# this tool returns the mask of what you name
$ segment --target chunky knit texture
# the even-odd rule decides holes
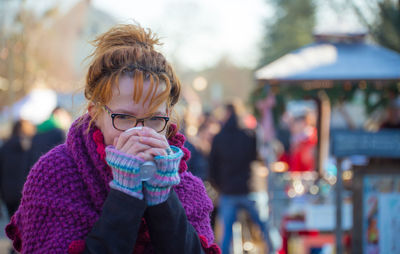
[[[121,152],[111,145],[106,148],[106,162],[112,168],[113,179],[110,183],[110,187],[142,200],[143,196],[142,187],[143,187],[142,182],[140,178],[140,165],[145,161],[140,158],[127,154]]]
[[[42,157],[33,167],[24,186],[21,205],[6,228],[7,235],[13,242],[14,247],[23,253],[67,253],[69,246],[82,241],[90,231],[102,212],[102,206],[109,191],[109,184],[113,177],[112,172],[104,160],[105,154],[103,141],[98,129],[93,126],[87,131],[90,117],[86,115],[74,122],[69,132],[66,143],[58,146]],[[180,163],[179,171],[181,181],[174,188],[186,212],[188,220],[199,234],[204,236],[210,244],[215,240],[211,229],[209,215],[212,210],[212,204],[201,181],[186,170],[186,160],[190,157],[187,149],[183,147],[184,136],[178,133],[168,140],[170,144],[179,147],[183,151],[184,155]],[[142,223],[135,247],[135,253],[153,253],[147,227],[143,218]],[[217,247],[210,245],[206,252],[213,253]]]
[[[172,151],[168,156],[157,156],[154,158],[157,169],[155,174],[152,178],[147,181],[143,183],[145,188],[144,188],[146,200],[146,203],[150,206],[156,205],[166,201],[169,195],[171,187],[180,183],[180,179],[178,171],[180,162],[183,155],[183,153],[178,147],[172,146],[170,147]]]

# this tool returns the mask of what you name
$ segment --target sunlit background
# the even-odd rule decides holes
[[[174,66],[182,83],[182,97],[177,109],[182,118],[182,130],[202,156],[207,157],[213,137],[220,131],[224,113],[223,104],[234,101],[244,127],[257,131],[262,162],[252,164],[253,199],[257,200],[261,218],[270,220],[272,237],[282,253],[334,253],[335,236],[343,234],[345,250],[350,244],[352,227],[361,232],[361,223],[365,232],[362,242],[352,241],[364,246],[364,253],[385,253],[375,251],[385,244],[384,240],[377,241],[371,220],[379,217],[374,209],[378,204],[377,193],[397,193],[393,199],[399,209],[400,177],[392,171],[393,162],[381,160],[398,151],[391,141],[400,138],[392,133],[375,138],[387,123],[400,127],[400,2],[393,0],[246,0],[112,0],[0,0],[0,137],[3,142],[9,137],[13,123],[19,119],[27,119],[37,126],[47,119],[56,105],[65,108],[72,118],[65,117],[61,128],[67,131],[70,121],[86,111],[83,90],[88,57],[94,48],[89,43],[98,35],[118,23],[138,23],[159,35],[163,44],[158,48]],[[262,253],[263,247],[245,216],[241,215],[233,230],[237,236],[234,241],[235,253]],[[354,169],[379,164],[391,168],[389,176],[378,176],[380,171],[368,168],[374,175],[363,175]],[[200,175],[214,204],[218,208],[218,194],[204,172]],[[312,240],[326,252],[298,252],[298,248],[311,245]],[[362,221],[352,221],[354,203],[364,207]],[[367,148],[358,154],[342,156],[344,150],[358,147],[360,139]],[[335,223],[335,210],[338,206],[343,212],[343,233]],[[292,161],[294,156],[310,159],[309,165],[297,167]],[[379,159],[372,156],[377,146],[394,148],[381,152]],[[357,196],[355,188],[361,180],[366,196]],[[217,218],[214,227],[217,239],[222,238]],[[9,244],[3,237],[0,246],[5,250]],[[341,150],[333,146],[339,142],[344,145]],[[309,143],[304,147],[296,146],[305,140]],[[302,238],[300,231],[309,237]],[[2,224],[7,219],[4,213]]]
[[[276,58],[281,54],[312,41],[312,32],[339,32],[344,33],[366,31],[367,27],[363,24],[355,13],[354,8],[360,8],[366,19],[372,22],[374,18],[363,1],[355,1],[354,6],[344,1],[310,1],[296,5],[305,7],[297,14],[286,14],[298,8],[295,4],[281,3],[277,1],[253,0],[247,3],[239,0],[229,1],[194,0],[182,1],[163,0],[149,1],[79,1],[75,0],[63,1],[50,0],[32,1],[3,0],[0,7],[2,36],[0,40],[2,61],[0,74],[2,94],[1,107],[12,107],[12,114],[2,114],[5,120],[17,117],[24,112],[23,105],[27,104],[35,114],[29,116],[36,122],[42,121],[49,112],[32,109],[31,100],[19,101],[33,89],[48,88],[57,92],[58,101],[50,103],[48,108],[52,108],[55,102],[67,107],[74,113],[81,109],[83,80],[87,65],[85,59],[93,48],[87,43],[116,23],[130,23],[135,22],[150,28],[161,36],[163,44],[160,49],[174,65],[184,85],[185,95],[201,101],[203,110],[212,108],[229,99],[238,98],[246,101],[254,83],[252,70]],[[291,27],[289,19],[293,15],[292,19],[302,23],[297,27]],[[274,30],[274,24],[281,24],[280,31]],[[200,110],[195,104],[194,110]],[[270,35],[278,38],[270,39]]]

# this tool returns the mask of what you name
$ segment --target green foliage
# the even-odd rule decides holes
[[[315,3],[311,0],[269,0],[270,3],[275,6],[275,14],[273,20],[267,20],[265,26],[265,34],[263,42],[261,46],[262,48],[262,58],[260,62],[260,66],[267,64],[273,61],[287,53],[300,47],[312,42],[312,34],[315,22]]]
[[[368,27],[369,31],[376,42],[381,45],[389,48],[398,52],[400,52],[400,1],[396,0],[379,0],[369,1],[367,7],[371,13],[377,14],[373,20],[368,19],[366,13],[362,11],[362,8],[355,3],[355,0],[353,0],[349,3],[352,5],[353,9],[358,16],[362,23]]]
[[[375,38],[381,45],[385,46],[394,50],[400,52],[400,5],[397,1],[396,5],[393,1],[386,0],[379,4],[379,15],[380,19],[372,31]]]

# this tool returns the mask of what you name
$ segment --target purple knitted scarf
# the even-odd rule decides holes
[[[104,159],[104,145],[100,130],[93,125],[87,133],[90,119],[89,115],[85,115],[73,123],[67,137],[66,143],[58,146],[40,158],[31,170],[23,189],[23,195],[20,207],[6,228],[6,233],[13,242],[15,248],[23,253],[67,253],[69,247],[72,242],[84,239],[100,216],[103,204],[109,191],[109,183],[112,179],[111,171]],[[185,154],[181,162],[180,169],[181,183],[174,188],[185,210],[189,221],[200,235],[202,240],[212,243],[214,238],[210,225],[209,215],[213,208],[211,202],[206,193],[203,183],[187,171],[186,160],[189,160],[190,152],[182,146],[185,140],[183,134],[178,133],[168,140],[170,144],[181,148]],[[135,253],[151,253],[152,250],[147,228],[143,220],[135,248]]]

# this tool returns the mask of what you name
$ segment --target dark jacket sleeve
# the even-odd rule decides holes
[[[253,132],[251,136],[251,161],[253,161],[258,159],[257,142],[256,134]]]
[[[128,253],[133,253],[134,248],[142,217],[146,208],[145,201],[134,198],[122,192],[112,189],[111,189],[103,206],[102,213],[99,219],[95,224],[91,231],[85,239],[85,254],[92,253],[100,254],[103,253],[123,254]]]
[[[171,189],[170,195],[167,201],[155,206],[148,207],[145,213],[145,217],[149,230],[151,241],[155,249],[156,253],[172,253],[177,254],[192,253],[190,254],[204,253],[200,240],[197,233],[186,217],[186,213],[179,200],[176,193]]]
[[[220,187],[220,182],[219,175],[220,175],[219,171],[220,167],[219,169],[218,141],[218,136],[217,136],[213,139],[211,149],[209,156],[209,161],[208,159],[209,165],[209,171],[210,179],[209,177],[210,182],[214,185],[215,188],[219,189]]]

